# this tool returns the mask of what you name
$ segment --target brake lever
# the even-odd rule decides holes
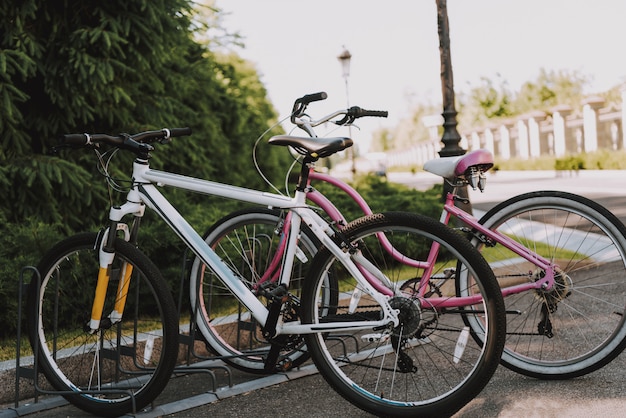
[[[355,117],[347,114],[340,120],[338,121],[333,121],[333,123],[337,125],[342,126],[352,125],[356,119]]]

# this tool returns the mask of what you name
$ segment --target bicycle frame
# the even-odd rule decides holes
[[[551,289],[554,284],[555,265],[548,260],[520,244],[516,241],[499,232],[486,228],[479,223],[477,218],[454,205],[454,193],[448,193],[444,205],[440,220],[444,225],[449,225],[450,218],[453,216],[493,241],[502,245],[545,271],[545,276],[535,281],[502,288],[503,297],[535,289]],[[358,205],[365,215],[369,215],[373,212],[367,203],[357,191],[345,182],[326,174],[317,172],[311,169],[309,173],[309,179],[325,182],[343,191]],[[332,202],[317,190],[311,189],[307,194],[307,199],[317,205],[341,228],[347,223],[345,218]],[[379,237],[384,248],[391,254],[397,254],[383,234]],[[438,248],[432,248],[429,260],[436,257]],[[420,293],[426,292],[426,286],[420,286]],[[415,265],[409,261],[408,265]]]
[[[316,212],[305,204],[306,192],[297,192],[293,198],[283,196],[151,169],[147,165],[144,160],[135,160],[133,164],[133,185],[128,194],[126,203],[118,207],[112,207],[109,216],[112,223],[109,231],[118,229],[118,224],[127,214],[142,218],[146,206],[154,210],[200,259],[222,278],[224,282],[263,327],[268,319],[268,309],[222,261],[213,250],[161,193],[156,186],[169,186],[208,195],[212,195],[289,211],[293,214],[289,228],[289,240],[286,247],[285,262],[281,270],[280,283],[288,287],[291,269],[296,250],[298,237],[302,220],[319,240],[325,246],[339,259],[358,282],[363,291],[376,300],[384,310],[383,320],[362,322],[357,326],[352,322],[341,322],[311,325],[304,325],[297,322],[277,323],[276,334],[300,334],[335,331],[359,328],[385,327],[392,323],[395,327],[399,322],[396,312],[391,308],[387,301],[393,294],[389,288],[373,282],[372,277],[383,280],[385,279],[381,272],[368,270],[366,263],[356,264],[352,257],[358,258],[339,248],[332,239],[332,229]],[[101,269],[106,268],[112,255],[104,246],[100,249]],[[100,306],[105,295],[103,291],[99,290],[94,300],[94,312]],[[106,289],[107,278],[99,277],[98,289]],[[99,318],[92,318],[92,324],[99,324]],[[468,296],[464,302],[475,299]]]
[[[444,224],[448,225],[452,215],[464,223],[490,239],[490,240],[502,245],[533,264],[545,271],[545,276],[534,281],[514,286],[506,287],[502,288],[502,293],[504,297],[514,294],[534,289],[551,289],[555,281],[554,271],[556,266],[548,260],[520,244],[516,241],[498,231],[489,229],[480,224],[477,218],[454,205],[454,194],[449,192],[446,196],[446,199],[440,220]]]

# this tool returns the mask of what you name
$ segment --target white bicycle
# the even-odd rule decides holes
[[[132,181],[126,202],[109,210],[110,226],[100,234],[84,234],[66,239],[51,249],[38,266],[41,277],[40,287],[32,286],[29,299],[31,343],[38,348],[40,366],[51,383],[79,408],[101,415],[120,415],[145,406],[161,393],[174,367],[178,351],[178,326],[172,297],[155,265],[137,248],[139,223],[147,207],[155,211],[191,250],[237,300],[237,305],[258,324],[260,337],[271,347],[264,366],[272,369],[286,351],[297,357],[303,342],[321,374],[344,398],[370,413],[387,416],[445,416],[454,414],[481,391],[497,368],[505,338],[504,303],[492,271],[477,250],[463,236],[433,219],[399,212],[370,215],[355,221],[339,231],[305,203],[305,189],[310,164],[353,145],[350,138],[273,137],[269,143],[292,147],[304,156],[301,175],[293,198],[150,169],[149,161],[156,145],[172,141],[172,137],[190,134],[187,128],[143,132],[135,135],[73,134],[64,136],[64,144],[97,149],[104,145],[134,153]],[[162,185],[282,210],[290,215],[285,239],[277,279],[259,284],[257,275],[245,273],[255,260],[238,270],[223,252],[218,255],[159,191]],[[305,254],[302,227],[321,244],[305,273],[297,269]],[[472,344],[466,322],[470,318],[483,324],[480,343]],[[454,287],[435,284],[460,276],[472,289],[459,294]],[[391,254],[380,245],[382,234],[393,247]],[[224,297],[223,313],[230,312],[231,298]],[[302,283],[297,297],[292,283]],[[401,287],[408,281],[421,284]],[[317,99],[305,95],[302,100]]]

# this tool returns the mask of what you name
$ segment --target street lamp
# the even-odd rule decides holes
[[[457,112],[455,108],[455,98],[450,48],[449,25],[447,11],[447,0],[436,0],[438,15],[438,29],[440,45],[441,74],[443,107],[443,111],[442,115],[444,119],[443,126],[444,130],[442,138],[443,148],[439,153],[441,157],[463,155],[466,151],[459,146],[461,137],[457,129]]]
[[[341,54],[337,57],[342,67],[342,74],[345,80],[346,86],[348,85],[348,78],[350,74],[350,68],[351,58],[352,56],[348,50],[344,48],[344,49]]]
[[[447,0],[436,0],[437,7],[438,31],[440,45],[441,77],[442,88],[443,110],[442,115],[444,120],[443,125],[444,130],[441,141],[443,143],[443,147],[439,152],[440,157],[457,156],[465,154],[466,151],[459,145],[461,137],[457,129],[457,112],[455,106],[455,97],[450,47],[449,29],[449,25],[447,9]],[[460,207],[468,213],[472,213],[472,207],[468,197],[467,185],[457,188],[457,194],[461,199],[456,201],[455,205]],[[448,192],[452,190],[452,186],[448,182],[444,181],[444,187],[442,199],[444,201]]]
[[[345,84],[347,107],[348,108],[350,107],[349,92],[349,86],[348,81],[350,73],[350,65],[352,56],[350,52],[344,46],[344,48],[340,55],[337,57],[340,62],[342,70],[342,75],[344,79]],[[356,173],[356,168],[355,153],[354,148],[350,148],[349,151],[352,165],[351,169],[353,177]],[[349,136],[352,137],[351,131],[351,127],[348,125]]]

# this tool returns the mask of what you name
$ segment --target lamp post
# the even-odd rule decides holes
[[[348,81],[350,73],[350,67],[352,55],[344,46],[344,48],[340,55],[337,57],[341,65],[342,71],[342,75],[344,79],[345,83],[346,97],[347,108],[351,107],[350,106],[349,93],[349,85]],[[349,150],[351,162],[351,168],[353,179],[356,173],[356,168],[355,153],[354,148],[350,148]],[[348,125],[349,136],[352,137],[351,131],[351,127]]]
[[[443,107],[442,115],[444,120],[443,125],[444,130],[441,140],[444,146],[439,152],[440,157],[456,156],[465,154],[466,151],[459,146],[461,137],[457,129],[457,112],[455,108],[455,97],[450,49],[449,26],[447,10],[447,0],[436,0],[438,16],[438,31],[440,46],[441,76]],[[467,186],[457,188],[457,195],[464,200],[456,200],[456,205],[462,208],[469,213],[472,213],[472,207],[468,197],[468,193]],[[443,200],[452,188],[448,183],[444,181]]]
[[[443,124],[444,132],[441,140],[444,145],[442,149],[439,153],[441,157],[462,155],[466,152],[459,145],[461,138],[457,130],[457,112],[455,108],[455,97],[451,59],[449,31],[449,25],[447,11],[447,0],[436,0],[438,13],[438,30],[440,46],[441,76],[442,89],[443,109],[442,115],[444,120]]]

